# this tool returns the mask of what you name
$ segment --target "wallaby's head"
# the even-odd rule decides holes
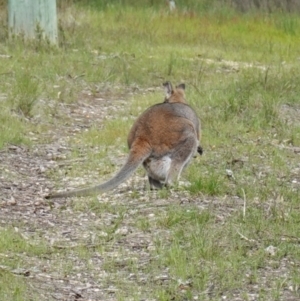
[[[170,82],[165,82],[163,85],[165,89],[166,94],[164,102],[167,103],[186,103],[185,96],[185,84],[183,84],[183,83],[176,86],[174,90]]]

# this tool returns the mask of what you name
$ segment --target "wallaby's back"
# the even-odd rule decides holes
[[[144,139],[153,147],[157,148],[153,153],[161,153],[165,147],[167,149],[172,149],[174,145],[183,139],[182,134],[186,128],[192,128],[198,139],[200,126],[199,119],[194,110],[188,105],[184,103],[160,103],[148,108],[137,120],[131,129],[128,138],[128,145],[130,149],[136,139]]]

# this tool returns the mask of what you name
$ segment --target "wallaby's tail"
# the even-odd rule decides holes
[[[111,190],[118,186],[120,184],[128,179],[145,159],[151,154],[151,149],[146,149],[137,151],[132,147],[128,158],[126,162],[119,172],[112,178],[106,182],[96,186],[88,188],[76,190],[71,191],[61,192],[50,194],[45,197],[47,199],[60,198],[76,196],[76,197],[92,195],[98,193]]]

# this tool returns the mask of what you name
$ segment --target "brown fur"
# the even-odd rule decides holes
[[[175,87],[175,89],[173,89],[172,84],[169,82],[167,82],[162,85],[165,87],[166,96],[165,97],[165,101],[163,102],[172,103],[186,103],[185,94],[185,84],[181,84]]]
[[[116,175],[108,181],[94,187],[80,190],[50,194],[45,198],[55,198],[75,196],[83,196],[110,190],[116,187],[130,177],[135,170],[142,164],[146,170],[151,188],[160,188],[168,185],[179,178],[182,171],[188,164],[191,159],[199,149],[200,129],[200,122],[194,110],[186,104],[184,92],[184,83],[173,89],[170,83],[164,84],[167,94],[164,103],[157,104],[147,109],[136,121],[132,127],[127,140],[130,151],[126,163]]]

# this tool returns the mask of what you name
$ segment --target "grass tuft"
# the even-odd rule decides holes
[[[33,117],[33,110],[36,103],[38,99],[39,93],[39,85],[36,79],[32,78],[29,72],[17,73],[16,80],[14,88],[11,92],[10,98],[14,108],[16,111],[26,117]]]

